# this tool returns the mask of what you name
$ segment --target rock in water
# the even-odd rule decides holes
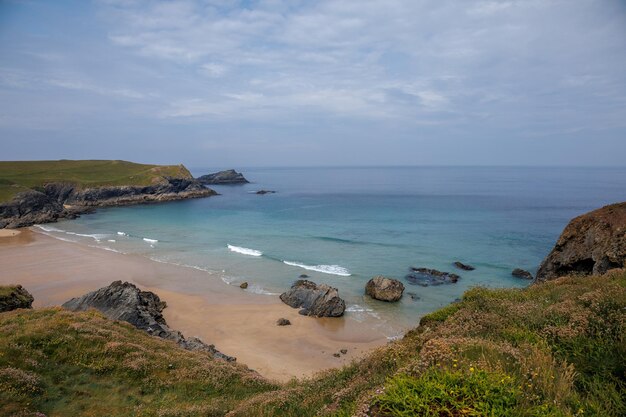
[[[277,191],[270,190],[258,190],[260,191],[256,191],[257,196],[258,195],[273,194],[277,193],[275,192]]]
[[[206,185],[235,184],[244,184],[249,182],[243,175],[243,174],[231,169],[232,170],[227,170],[209,174],[198,177],[197,180]]]
[[[345,301],[338,296],[338,290],[325,284],[318,285],[311,281],[305,280],[298,280],[292,285],[291,289],[281,294],[280,299],[288,305],[294,308],[301,308],[299,314],[311,316],[324,317],[338,317],[343,315],[345,310]]]
[[[454,266],[462,270],[469,271],[475,270],[475,267],[471,266],[472,265],[465,264],[459,261],[457,261],[453,263]]]
[[[376,276],[368,281],[365,289],[365,293],[375,299],[383,301],[392,302],[400,300],[404,290],[404,286],[400,281],[380,276]]]
[[[455,274],[447,272],[442,272],[434,269],[424,268],[418,268],[412,267],[410,273],[406,275],[405,279],[410,283],[415,285],[426,286],[432,285],[434,286],[444,284],[456,283],[460,277]]]
[[[536,281],[545,281],[573,273],[586,275],[597,274],[603,274],[609,270],[626,266],[626,202],[610,205],[574,218],[566,227],[559,238],[554,248],[542,263],[537,273]]]
[[[240,288],[243,289],[247,289],[249,284],[247,283],[249,282],[244,282],[240,284]]]
[[[115,281],[110,285],[77,298],[73,298],[65,303],[63,307],[72,311],[85,311],[93,308],[98,310],[110,319],[125,321],[142,330],[152,335],[173,341],[187,350],[198,350],[210,353],[215,357],[229,361],[237,360],[216,350],[214,345],[208,345],[197,338],[191,338],[187,339],[179,332],[169,328],[162,314],[163,310],[167,304],[152,292],[139,290],[135,285],[127,282]]]
[[[523,279],[527,279],[531,280],[533,279],[533,275],[528,271],[519,268],[515,268],[512,272],[512,276]]]
[[[34,300],[33,296],[25,289],[20,284],[15,286],[0,286],[0,312],[6,312],[21,308],[26,309],[32,308],[32,304]]]

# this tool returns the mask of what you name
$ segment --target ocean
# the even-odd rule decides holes
[[[241,169],[251,184],[212,187],[222,195],[208,198],[151,205],[105,208],[77,219],[39,226],[41,231],[55,237],[109,250],[143,256],[159,261],[207,271],[205,282],[191,281],[183,274],[170,278],[178,290],[201,295],[208,281],[218,279],[233,286],[247,280],[249,291],[276,297],[304,273],[317,283],[326,283],[338,288],[347,305],[346,314],[360,321],[366,321],[393,338],[418,322],[421,316],[451,302],[472,286],[523,287],[530,283],[511,276],[511,271],[518,267],[534,272],[571,218],[604,205],[626,200],[626,168],[443,167],[257,168]],[[364,285],[376,274],[400,279],[406,286],[405,295],[399,303],[383,303],[364,296]],[[457,284],[424,287],[412,285],[404,279],[410,267],[427,267],[455,273],[461,276]],[[456,260],[476,266],[475,271],[459,271],[452,264]],[[276,194],[256,195],[259,189],[276,190]],[[192,169],[198,176],[218,169]]]

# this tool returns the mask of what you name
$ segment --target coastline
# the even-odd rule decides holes
[[[75,243],[62,241],[28,229],[23,229],[17,236],[0,238],[0,284],[20,283],[35,296],[34,308],[58,305],[72,298],[107,285],[116,280],[133,282],[141,288],[154,292],[169,305],[164,311],[165,318],[171,328],[181,331],[187,337],[196,336],[253,369],[265,377],[282,382],[294,378],[308,377],[321,370],[341,366],[377,347],[387,343],[387,337],[368,326],[368,322],[360,322],[347,316],[339,318],[316,318],[300,316],[297,311],[284,304],[275,296],[254,294],[226,284],[220,279],[207,272],[181,266],[157,262],[140,256],[115,253]],[[201,279],[209,290],[199,294],[184,283]],[[278,318],[288,318],[292,326],[276,326]],[[346,348],[348,353],[338,358],[332,355]]]

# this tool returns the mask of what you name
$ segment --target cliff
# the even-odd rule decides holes
[[[537,273],[536,281],[545,281],[569,274],[580,274],[585,275],[602,274],[611,269],[626,267],[626,201],[598,209],[575,218],[566,226],[552,250],[542,263]]]
[[[194,178],[184,166],[160,166],[136,164],[123,161],[43,161],[41,162],[0,162],[0,194],[4,199],[0,204],[0,228],[15,228],[56,221],[62,218],[71,218],[83,213],[92,211],[96,207],[141,204],[204,197],[217,194],[213,190],[206,188]]]

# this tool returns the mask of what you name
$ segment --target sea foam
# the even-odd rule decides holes
[[[158,243],[158,240],[154,239],[146,238],[144,236],[143,241],[145,241],[152,244],[157,243]]]
[[[308,265],[297,262],[287,261],[283,261],[284,264],[292,266],[299,267],[304,269],[323,273],[328,274],[342,276],[350,276],[351,274],[348,269],[345,268],[338,265]]]
[[[241,247],[236,246],[228,244],[227,246],[230,251],[246,255],[258,257],[262,256],[263,253],[260,251],[252,249]]]

